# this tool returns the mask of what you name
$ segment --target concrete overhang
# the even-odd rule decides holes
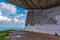
[[[58,6],[60,5],[60,0],[7,0],[8,2],[15,5],[25,9],[27,10],[34,9],[34,10],[37,9],[46,9]]]

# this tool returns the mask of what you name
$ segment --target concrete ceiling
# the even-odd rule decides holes
[[[22,8],[27,9],[25,10],[36,9],[45,9],[54,7],[60,5],[60,0],[6,0],[9,2],[12,4],[13,4]]]

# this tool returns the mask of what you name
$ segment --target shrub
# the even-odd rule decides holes
[[[55,36],[58,36],[57,32],[56,34],[55,32]]]

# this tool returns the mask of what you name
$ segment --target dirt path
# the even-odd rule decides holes
[[[29,32],[14,32],[8,36],[10,36],[10,38],[8,39],[5,40],[60,40],[60,38],[58,37],[46,34],[39,33]],[[21,37],[18,36],[19,34],[20,36]],[[17,36],[19,37],[16,37]]]

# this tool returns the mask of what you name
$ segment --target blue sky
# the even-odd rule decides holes
[[[25,10],[14,5],[13,5],[9,3],[5,1],[7,0],[0,0],[0,27],[4,27],[13,28],[11,27],[16,28],[24,28],[25,26],[25,22],[27,11],[28,10]]]

